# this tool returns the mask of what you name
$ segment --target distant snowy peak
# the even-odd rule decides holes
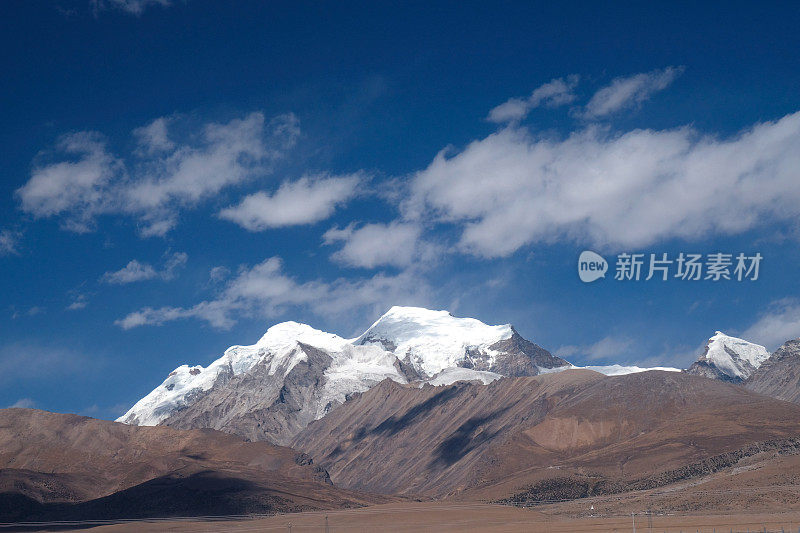
[[[402,363],[411,367],[421,378],[430,378],[449,368],[459,367],[508,375],[535,375],[537,366],[549,368],[566,364],[563,360],[556,358],[541,348],[519,336],[510,324],[493,326],[472,318],[458,318],[445,311],[437,311],[414,307],[393,307],[360,336],[352,341],[356,345],[376,345],[395,354]]]
[[[686,372],[712,378],[739,383],[745,380],[769,358],[770,354],[764,346],[748,342],[742,339],[726,335],[718,330],[708,341],[704,352]]]
[[[569,365],[547,369],[541,368],[539,373],[546,374],[559,372],[567,370],[579,369],[591,370],[609,376],[617,376],[650,371],[681,372],[681,369],[670,367],[640,367],[636,366],[615,364],[611,365],[601,365],[579,366],[568,364]]]
[[[597,366],[573,367],[576,368],[582,368],[592,370],[608,376],[617,376],[650,371],[681,372],[681,369],[670,367],[649,367],[627,366],[616,364],[613,365]]]

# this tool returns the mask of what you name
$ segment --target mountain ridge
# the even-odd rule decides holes
[[[175,369],[162,384],[140,400],[117,421],[139,425],[167,425],[182,429],[207,427],[236,434],[250,440],[263,440],[285,445],[313,421],[321,418],[345,402],[354,394],[363,393],[387,379],[402,385],[449,385],[457,381],[475,381],[485,385],[505,377],[523,377],[584,367],[611,376],[651,370],[680,371],[669,367],[643,368],[619,365],[578,367],[524,338],[510,324],[491,326],[473,318],[459,318],[446,311],[394,306],[359,335],[349,339],[292,321],[275,324],[253,345],[233,345],[207,367],[182,365]],[[704,353],[685,372],[734,383],[744,383],[769,356],[765,347],[717,332],[708,340]]]
[[[392,308],[356,338],[348,339],[295,322],[284,322],[273,326],[252,346],[231,346],[222,356],[207,367],[182,365],[172,372],[162,384],[140,400],[117,421],[140,425],[164,424],[183,429],[206,427],[230,432],[252,440],[265,440],[284,445],[309,423],[345,402],[350,395],[365,391],[387,378],[401,384],[430,382],[445,386],[455,380],[474,380],[486,383],[507,375],[515,376],[536,375],[543,371],[570,367],[569,363],[519,335],[511,325],[491,326],[471,318],[456,318],[450,312],[398,306]]]

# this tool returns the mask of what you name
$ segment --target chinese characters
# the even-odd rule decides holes
[[[619,281],[661,280],[676,279],[692,281],[702,280],[719,281],[726,280],[745,281],[755,281],[759,278],[760,266],[763,257],[759,252],[752,255],[724,253],[719,252],[706,254],[680,252],[677,256],[671,257],[666,253],[657,254],[631,253],[621,253],[617,255],[615,279]]]

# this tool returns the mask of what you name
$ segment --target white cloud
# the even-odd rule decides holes
[[[101,281],[110,284],[125,284],[154,279],[158,278],[166,281],[174,278],[176,270],[184,266],[188,259],[187,253],[177,252],[166,257],[162,270],[157,270],[151,265],[146,263],[142,263],[135,259],[131,260],[126,266],[119,270],[111,272],[107,272],[101,277]]]
[[[126,158],[120,158],[110,153],[102,136],[95,132],[79,132],[63,136],[57,144],[54,156],[63,160],[42,165],[36,164],[28,182],[16,191],[22,210],[37,218],[60,217],[64,229],[81,232],[92,231],[97,216],[115,214],[137,217],[142,236],[164,235],[176,224],[180,210],[194,207],[225,189],[271,172],[271,164],[289,149],[299,134],[298,121],[294,115],[282,115],[266,124],[263,114],[257,112],[228,122],[204,124],[198,135],[190,136],[182,143],[171,140],[167,129],[175,119],[159,119],[134,131],[140,147]]]
[[[344,242],[344,246],[331,256],[334,260],[343,264],[356,267],[373,268],[380,266],[387,266],[404,267],[408,266],[418,257],[419,249],[418,243],[422,229],[415,224],[403,223],[395,221],[389,224],[366,224],[357,229],[352,224],[345,229],[332,228],[325,233],[323,237],[325,244],[332,244],[338,242]]]
[[[72,311],[81,310],[87,307],[88,303],[86,295],[80,294],[66,307],[66,310]]]
[[[370,278],[358,280],[339,279],[330,283],[319,280],[301,282],[284,273],[281,258],[272,257],[250,268],[243,268],[214,298],[186,308],[177,307],[145,308],[129,314],[114,323],[126,330],[145,325],[160,325],[170,321],[193,318],[206,321],[213,327],[224,329],[232,327],[240,316],[274,317],[291,308],[306,308],[319,315],[327,315],[367,309],[376,312],[383,311],[392,305],[414,302],[421,305],[427,302],[427,285],[407,272],[392,276],[380,274]]]
[[[776,349],[786,341],[800,337],[800,302],[791,299],[774,302],[769,310],[760,316],[758,320],[742,333],[741,337],[749,341],[764,345],[771,351]]]
[[[161,152],[170,151],[175,147],[175,143],[170,140],[168,130],[169,119],[164,116],[153,121],[147,125],[133,130],[133,134],[137,139],[140,149],[146,154],[151,154]]]
[[[294,181],[285,181],[274,194],[260,192],[246,196],[239,204],[222,210],[219,214],[221,218],[234,222],[250,231],[260,231],[271,228],[314,223],[330,217],[337,206],[346,202],[356,195],[358,186],[365,180],[361,173],[341,176],[330,176],[326,175],[306,176]]]
[[[148,7],[155,6],[168,7],[172,5],[172,0],[91,0],[95,12],[107,9],[115,9],[138,16],[142,14]]]
[[[18,400],[13,404],[8,407],[10,408],[26,408],[30,409],[35,407],[36,402],[30,398],[22,398]]]
[[[459,246],[462,251],[485,257],[507,256],[529,243],[568,240],[601,248],[639,247],[669,238],[694,239],[735,234],[754,228],[782,222],[796,224],[800,215],[800,180],[796,179],[800,163],[800,112],[757,125],[727,139],[701,135],[690,127],[667,130],[635,130],[618,134],[592,125],[563,139],[535,137],[522,127],[510,127],[473,142],[460,152],[450,156],[447,150],[440,152],[429,166],[412,177],[410,196],[401,207],[405,219],[457,224],[461,231]]]
[[[188,260],[188,254],[181,252],[176,252],[168,255],[167,254],[161,274],[162,279],[167,280],[173,279],[177,270],[185,266]]]
[[[115,200],[108,193],[109,184],[113,181],[122,181],[124,169],[120,161],[107,152],[105,142],[99,134],[92,132],[79,132],[62,136],[55,149],[68,159],[60,162],[34,168],[30,180],[16,192],[21,201],[22,209],[38,218],[67,215],[62,224],[66,229],[77,232],[86,232],[92,229],[95,215],[113,209],[112,204]]]
[[[590,345],[573,345],[563,346],[554,351],[558,356],[567,359],[578,356],[586,360],[611,360],[618,362],[622,355],[628,354],[634,343],[631,339],[608,336]]]
[[[683,71],[683,67],[667,67],[669,68],[614,79],[611,84],[597,91],[587,104],[584,113],[585,118],[598,118],[606,116],[622,109],[635,106],[647,100],[651,95],[668,87]]]
[[[5,229],[0,232],[0,256],[14,254],[18,254],[18,244],[22,234],[11,230]]]
[[[157,277],[156,270],[150,264],[142,263],[135,259],[129,262],[125,267],[117,271],[111,272],[107,272],[102,276],[101,281],[111,284],[124,284],[153,279]]]
[[[212,268],[209,273],[209,279],[214,282],[218,282],[223,280],[230,276],[231,272],[227,267],[222,266],[218,266]]]
[[[571,75],[565,78],[554,79],[534,90],[527,99],[513,98],[493,108],[489,113],[488,120],[495,123],[513,122],[523,119],[532,109],[540,106],[555,107],[571,103],[576,97],[573,92],[580,78],[576,75]]]

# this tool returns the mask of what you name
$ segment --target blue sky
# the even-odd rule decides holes
[[[272,323],[292,319],[344,335],[354,335],[394,304],[422,305],[493,323],[513,323],[524,336],[580,364],[617,362],[687,366],[716,329],[773,347],[800,334],[798,223],[800,213],[800,9],[784,4],[729,3],[722,12],[713,5],[616,3],[612,7],[570,3],[396,3],[228,2],[151,0],[3,2],[0,92],[4,156],[0,162],[0,405],[23,405],[115,418],[181,363],[208,364],[230,345],[253,343]],[[577,256],[587,248],[605,255],[612,267],[618,253],[761,253],[764,258],[756,281],[615,281],[612,276],[584,285],[576,274]]]

